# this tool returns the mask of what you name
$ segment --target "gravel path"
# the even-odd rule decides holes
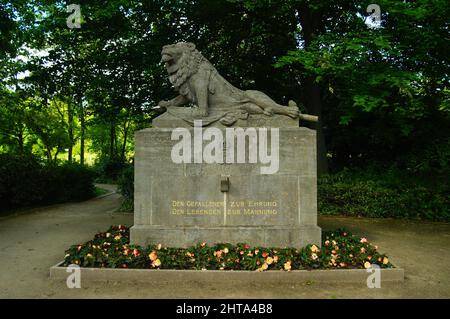
[[[121,203],[120,196],[114,192],[116,187],[109,185],[97,185],[102,188],[109,189],[110,193],[85,202],[56,205],[33,210],[22,214],[0,218],[0,298],[173,298],[406,298],[450,298],[450,224],[379,219],[324,217],[319,218],[320,226],[326,229],[345,227],[358,235],[365,236],[390,256],[394,264],[405,269],[406,279],[404,283],[382,283],[382,289],[370,289],[359,284],[319,283],[294,283],[290,285],[267,285],[263,282],[256,284],[244,283],[238,287],[222,282],[209,286],[190,283],[174,287],[161,283],[152,284],[105,282],[107,283],[82,283],[82,289],[68,289],[64,282],[53,281],[49,279],[49,267],[62,260],[65,251],[70,245],[90,240],[96,232],[103,231],[113,224],[133,225],[133,215],[115,212]]]

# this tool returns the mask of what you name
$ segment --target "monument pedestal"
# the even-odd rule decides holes
[[[248,163],[248,147],[245,163],[194,163],[194,149],[189,163],[176,164],[171,156],[173,148],[180,141],[171,139],[174,128],[168,127],[160,127],[156,118],[153,127],[136,132],[135,175],[135,208],[134,225],[131,229],[131,243],[143,245],[160,243],[167,246],[178,247],[185,247],[204,242],[211,244],[228,242],[233,243],[246,243],[257,246],[280,247],[302,247],[308,244],[321,245],[321,231],[317,223],[316,134],[314,130],[297,126],[275,128],[279,137],[278,170],[272,174],[263,174],[261,168],[269,164]],[[267,129],[269,152],[274,156],[275,149],[270,149],[272,140],[271,129]],[[194,129],[186,124],[185,129],[194,137]],[[215,129],[226,135],[225,128],[219,126]],[[235,156],[238,151],[236,142],[234,148]],[[204,140],[203,147],[210,142]],[[227,153],[225,142],[223,153]],[[262,128],[253,128],[257,131]]]

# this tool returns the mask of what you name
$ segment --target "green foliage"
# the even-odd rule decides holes
[[[116,157],[111,158],[109,157],[101,157],[95,164],[93,168],[95,171],[97,176],[96,181],[103,183],[116,183],[121,175],[123,170],[127,167],[126,163],[123,159]]]
[[[370,244],[366,238],[359,238],[343,229],[323,233],[322,249],[312,244],[301,249],[289,248],[276,248],[254,247],[244,243],[239,243],[235,245],[227,243],[219,243],[212,246],[203,243],[187,248],[164,247],[160,244],[144,247],[129,244],[129,229],[125,226],[119,225],[110,227],[107,231],[95,235],[94,239],[85,243],[71,246],[66,252],[63,265],[77,264],[83,267],[118,268],[182,269],[197,270],[246,270],[250,271],[281,270],[289,271],[301,269],[368,268],[372,264],[376,264],[383,268],[389,268],[393,267],[387,256],[378,252],[377,247]]]
[[[71,164],[67,163],[60,166],[52,165],[43,165],[37,159],[27,156],[19,156],[4,154],[0,154],[0,211],[5,211],[22,207],[55,203],[67,201],[76,201],[88,199],[94,195],[93,176],[92,171],[78,164]]]
[[[318,198],[319,212],[324,215],[341,215],[371,217],[381,217],[423,219],[438,221],[450,221],[450,200],[448,196],[450,192],[450,183],[445,179],[441,179],[435,176],[424,176],[394,169],[383,171],[373,169],[371,170],[344,170],[336,174],[322,176],[318,182]]]

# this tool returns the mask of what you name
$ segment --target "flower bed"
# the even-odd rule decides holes
[[[129,228],[121,225],[111,227],[107,231],[95,235],[94,239],[84,244],[74,245],[67,250],[62,266],[76,264],[82,267],[111,268],[160,269],[209,270],[236,270],[261,271],[272,270],[331,269],[339,268],[348,269],[360,269],[369,268],[372,264],[376,264],[383,268],[392,268],[393,266],[386,255],[378,253],[377,246],[371,245],[366,238],[359,238],[342,229],[335,231],[322,233],[322,247],[320,248],[315,245],[309,245],[301,249],[291,248],[274,248],[252,247],[244,243],[235,245],[226,243],[209,246],[205,243],[187,248],[180,248],[164,247],[160,244],[143,247],[136,245],[131,245],[129,239]]]

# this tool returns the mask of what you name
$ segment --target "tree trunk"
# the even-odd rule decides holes
[[[321,96],[320,92],[320,88],[317,83],[316,84],[313,77],[308,77],[305,81],[305,86],[307,89],[308,94],[308,98],[305,102],[305,107],[308,113],[318,116],[319,118],[318,122],[310,126],[316,130],[317,138],[317,169],[318,175],[324,174],[328,173],[328,168],[327,151],[323,129],[322,110]]]
[[[326,142],[323,130],[322,107],[320,88],[313,75],[305,78],[306,99],[305,104],[307,112],[311,114],[319,117],[319,121],[312,127],[316,129],[317,139],[317,171],[318,175],[324,174],[328,173],[328,166]],[[320,12],[314,9],[310,8],[308,4],[304,4],[298,8],[298,16],[302,29],[304,44],[304,50],[308,50],[312,44],[315,36],[320,30],[322,18]]]
[[[126,146],[128,134],[129,125],[129,121],[125,121],[124,128],[123,145],[122,143],[121,157],[124,162],[125,160]]]
[[[116,133],[115,131],[116,129],[115,124],[112,120],[110,128],[110,151],[109,149],[110,157],[111,159],[115,157],[115,150],[114,152],[115,146],[115,137]]]
[[[52,159],[51,148],[47,147],[46,146],[46,151],[47,161],[50,165],[52,163]]]
[[[19,154],[23,154],[24,152],[24,142],[23,131],[21,127],[17,135],[17,139],[19,148]]]
[[[80,120],[80,164],[83,165],[84,165],[85,142],[85,114],[81,98],[79,98],[79,102]]]
[[[59,155],[59,151],[61,147],[59,144],[58,146],[54,156],[54,161],[56,164],[58,153]]]
[[[68,155],[68,161],[71,162],[72,162],[73,156],[73,138],[74,140],[73,133],[73,111],[74,109],[70,100],[68,103],[68,136],[69,140]]]

